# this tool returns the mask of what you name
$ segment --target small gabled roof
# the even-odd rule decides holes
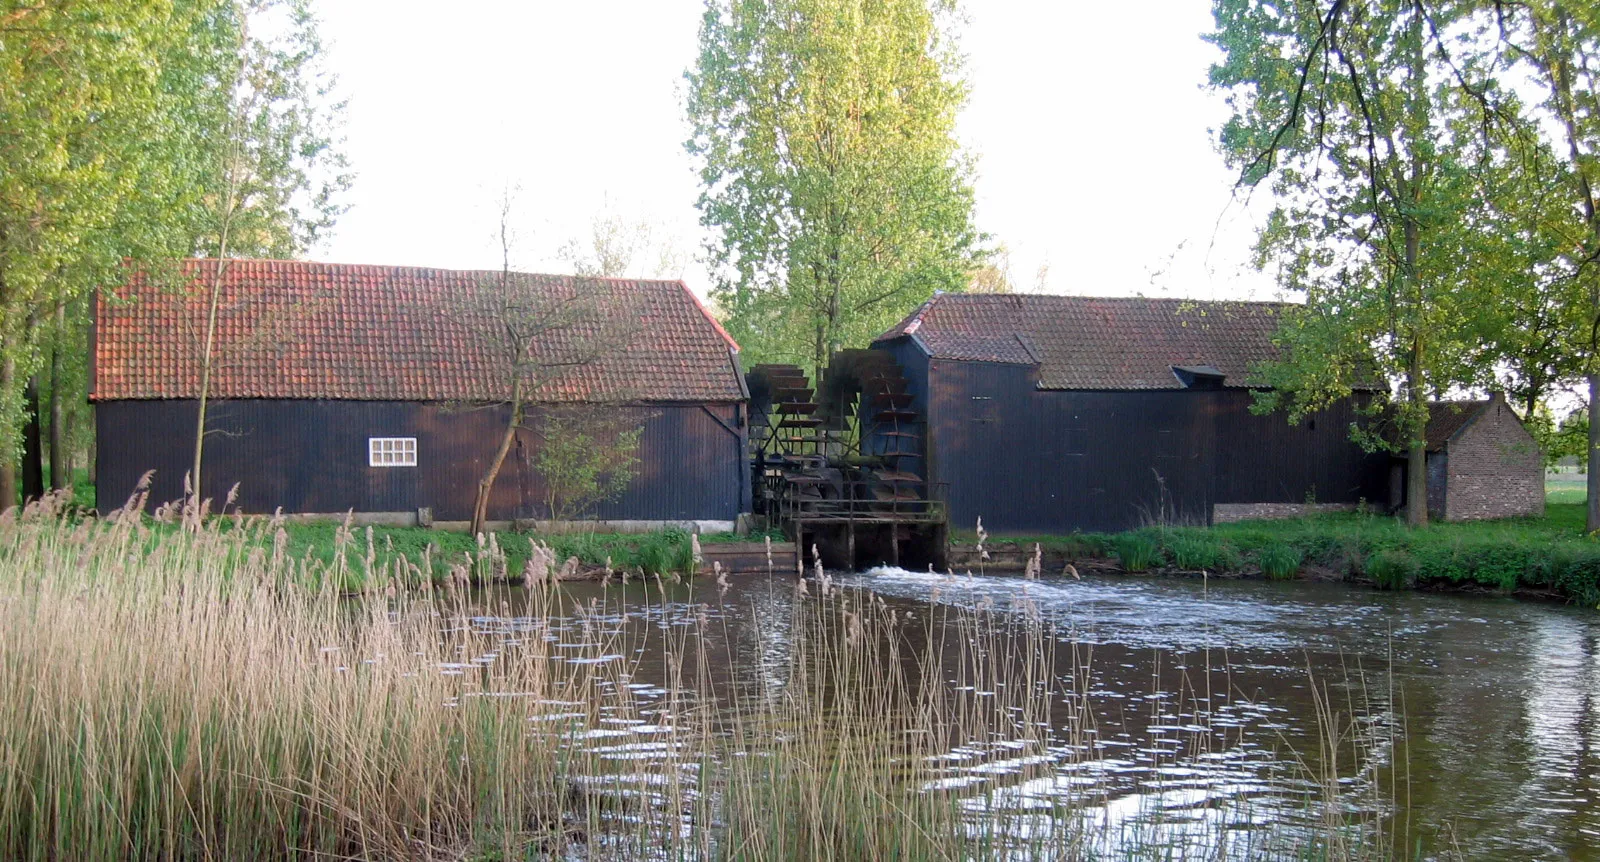
[[[1152,390],[1185,388],[1175,369],[1207,369],[1206,376],[1221,375],[1225,387],[1251,386],[1253,366],[1280,357],[1273,341],[1286,303],[1228,302],[1138,298],[1102,298],[1036,295],[952,294],[935,296],[877,340],[914,337],[933,358],[1038,365],[1040,389],[1123,390]]]
[[[1424,437],[1427,451],[1432,452],[1442,451],[1452,437],[1472,421],[1493,401],[1489,399],[1444,401],[1428,402],[1428,419],[1425,430]]]
[[[228,260],[222,273],[211,397],[229,399],[254,398],[429,401],[499,401],[507,397],[510,362],[493,344],[494,321],[485,304],[463,301],[502,275],[498,272],[268,260]],[[584,359],[548,373],[534,400],[569,402],[619,400],[724,402],[744,400],[734,342],[681,281],[579,278],[573,276],[513,273],[510,281],[520,302],[554,304],[582,294],[587,312],[572,325],[543,332],[533,351],[540,356]],[[218,260],[189,260],[160,286],[140,271],[120,288],[103,290],[97,304],[91,400],[197,398],[210,283],[218,270]]]

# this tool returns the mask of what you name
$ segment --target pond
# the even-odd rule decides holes
[[[1250,836],[1274,829],[1311,829],[1330,816],[1387,835],[1390,843],[1430,857],[1600,859],[1600,620],[1592,611],[1498,598],[1375,592],[1333,584],[1188,579],[955,577],[886,569],[830,576],[835,589],[914,628],[895,661],[928,667],[920,652],[971,652],[975,617],[988,620],[980,661],[1014,662],[1008,648],[1042,650],[1051,707],[1041,714],[1013,706],[1019,721],[1048,727],[1026,740],[990,730],[981,739],[952,732],[919,767],[922,792],[948,795],[981,816],[1025,817],[1071,807],[1100,825],[1097,852],[1118,857],[1131,834],[1197,855],[1252,858]],[[471,613],[473,628],[515,641],[534,632],[576,661],[625,663],[620,682],[643,707],[586,732],[582,744],[644,775],[650,762],[672,758],[665,731],[686,708],[672,692],[694,687],[712,707],[752,695],[776,697],[793,684],[796,609],[819,600],[816,581],[801,595],[791,576],[732,578],[721,591],[704,578],[691,585],[563,585],[560,607],[531,610],[527,591],[502,592]],[[998,694],[965,684],[960,661],[939,662],[941,695],[976,701]],[[830,698],[849,699],[856,683],[843,674],[826,682]],[[1013,625],[1029,629],[1032,640],[1007,634]],[[590,648],[601,634],[609,647]],[[838,637],[858,636],[845,624]]]

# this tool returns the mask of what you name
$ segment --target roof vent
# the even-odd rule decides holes
[[[1221,388],[1226,375],[1214,366],[1208,365],[1175,365],[1170,368],[1185,388],[1198,389],[1217,389]]]

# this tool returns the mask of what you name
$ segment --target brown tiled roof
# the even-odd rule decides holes
[[[1442,451],[1452,436],[1473,419],[1485,407],[1490,404],[1491,400],[1465,400],[1428,402],[1428,419],[1424,435],[1427,451]]]
[[[1039,365],[1039,388],[1129,390],[1184,388],[1172,370],[1174,366],[1212,366],[1225,375],[1224,386],[1239,387],[1251,384],[1254,365],[1279,357],[1272,340],[1286,304],[1251,302],[1209,302],[1171,299],[1111,298],[1035,295],[938,295],[880,337],[879,342],[912,334],[935,358]]]
[[[511,360],[497,347],[492,315],[464,297],[481,297],[500,273],[270,260],[233,260],[223,269],[211,396],[219,398],[488,401],[506,398]],[[515,294],[537,308],[553,308],[585,291],[579,323],[557,328],[534,340],[538,356],[575,365],[546,373],[536,400],[734,401],[743,398],[731,350],[738,348],[682,282],[514,274]],[[118,289],[103,291],[97,306],[92,400],[196,398],[208,310],[207,292],[218,263],[214,260],[184,261],[181,274],[160,287],[141,273]]]

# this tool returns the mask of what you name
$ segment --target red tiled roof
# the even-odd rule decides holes
[[[1424,435],[1426,450],[1431,452],[1443,450],[1451,437],[1478,415],[1483,408],[1490,404],[1491,400],[1464,400],[1462,401],[1437,401],[1428,403],[1428,418]]]
[[[492,315],[462,297],[483,296],[486,284],[497,284],[500,273],[268,260],[232,260],[223,271],[211,397],[374,400],[489,401],[506,398],[511,360],[496,348]],[[734,343],[682,282],[513,274],[514,289],[531,304],[552,306],[586,291],[581,322],[548,331],[535,340],[535,353],[551,362],[594,359],[546,374],[534,400],[734,401],[743,398],[733,357]],[[211,280],[219,263],[214,260],[184,261],[178,286],[159,287],[141,273],[119,289],[103,291],[97,305],[92,400],[187,398],[197,397]]]
[[[1041,295],[955,294],[936,296],[877,340],[914,335],[935,358],[1039,365],[1039,388],[1128,390],[1184,388],[1172,370],[1173,366],[1212,366],[1224,373],[1226,386],[1239,387],[1250,384],[1254,365],[1279,358],[1273,341],[1285,303],[1213,302],[1171,299],[1105,298]]]

